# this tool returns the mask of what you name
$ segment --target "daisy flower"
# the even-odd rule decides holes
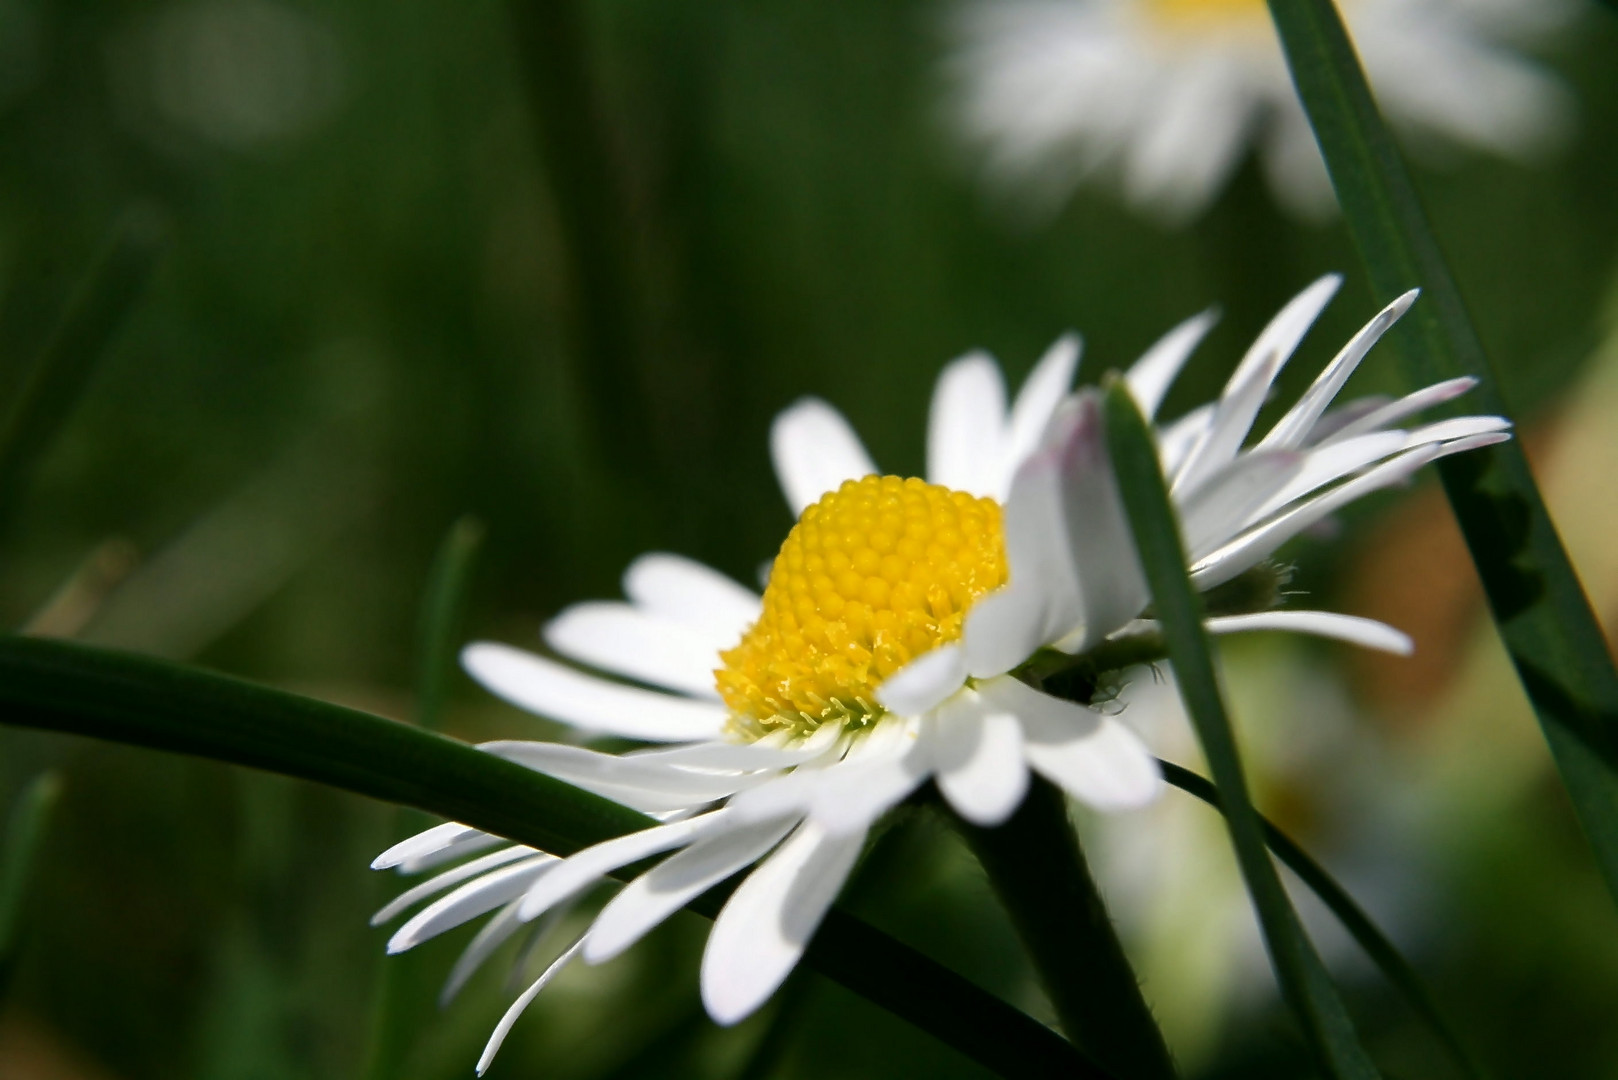
[[[946,366],[935,387],[929,424],[926,480],[880,475],[848,423],[824,401],[804,400],[778,416],[771,435],[774,463],[797,520],[775,559],[762,595],[676,554],[646,554],[624,576],[625,601],[570,606],[543,628],[548,646],[589,671],[500,643],[475,643],[462,654],[466,669],[492,692],[525,709],[592,733],[674,745],[615,754],[548,742],[500,741],[483,748],[661,819],[658,825],[558,858],[450,823],[390,848],[373,865],[414,870],[478,854],[407,892],[377,915],[382,922],[435,895],[388,942],[394,953],[493,911],[450,977],[451,991],[520,926],[559,910],[616,870],[659,855],[668,857],[617,891],[578,940],[514,1003],[485,1052],[484,1066],[518,1014],[565,962],[609,960],[704,891],[751,867],[716,918],[701,965],[702,999],[715,1021],[733,1024],[758,1008],[789,974],[851,870],[877,818],[930,781],[964,820],[993,827],[1014,812],[1036,772],[1088,807],[1113,812],[1147,804],[1162,786],[1155,758],[1115,714],[1040,689],[1061,670],[1136,662],[1157,631],[1109,460],[1095,391],[1069,392],[1080,348],[1072,335],[1053,345],[1008,407],[1001,371],[989,357],[973,353]],[[1508,437],[1503,419],[1471,416],[1408,429],[1397,426],[1425,408],[1466,391],[1470,380],[1447,381],[1398,400],[1364,399],[1328,411],[1344,381],[1415,296],[1400,297],[1349,341],[1292,408],[1252,445],[1243,446],[1273,381],[1340,282],[1327,276],[1286,305],[1250,348],[1218,399],[1159,429],[1159,444],[1198,584],[1209,593],[1212,633],[1288,628],[1403,653],[1409,640],[1389,626],[1340,614],[1273,609],[1281,579],[1268,557],[1285,541],[1362,494],[1400,482],[1433,458]],[[1204,313],[1173,329],[1129,370],[1126,381],[1149,417],[1213,320]]]
[[[1081,181],[1101,172],[1117,181],[1130,203],[1170,220],[1186,220],[1207,208],[1250,146],[1256,144],[1273,191],[1285,205],[1306,217],[1321,217],[1335,206],[1330,184],[1262,0],[968,0],[949,26],[954,48],[946,68],[954,89],[952,125],[985,153],[985,175],[993,186],[1028,193],[1038,210],[1053,211]],[[1571,113],[1569,96],[1561,84],[1508,46],[1542,34],[1565,21],[1572,11],[1566,0],[1339,0],[1382,111],[1395,126],[1415,136],[1521,160],[1537,156],[1564,136]]]

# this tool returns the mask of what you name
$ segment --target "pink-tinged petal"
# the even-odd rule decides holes
[[[854,430],[840,412],[819,398],[805,398],[778,415],[771,428],[771,453],[777,476],[792,512],[795,516],[846,481],[874,474],[877,470]]]
[[[1015,472],[1038,447],[1057,408],[1068,394],[1078,366],[1082,342],[1076,334],[1067,333],[1053,343],[1025,380],[1017,395],[1010,414],[1004,454],[1000,462],[1000,474],[993,496],[1002,502],[1007,498]]]
[[[1130,368],[1125,377],[1129,388],[1145,418],[1152,421],[1163,399],[1192,353],[1217,321],[1218,313],[1210,309],[1182,322],[1157,342]]]
[[[1356,333],[1298,401],[1276,424],[1255,449],[1290,450],[1306,445],[1315,425],[1368,352],[1411,306],[1420,292],[1413,288],[1393,301]]]
[[[1464,395],[1478,383],[1476,377],[1462,376],[1432,385],[1374,409],[1342,426],[1323,439],[1323,443],[1336,442],[1392,426],[1424,410]]]
[[[1408,448],[1408,440],[1402,431],[1371,433],[1340,442],[1334,442],[1308,450],[1301,469],[1281,488],[1250,513],[1237,529],[1231,530],[1224,539],[1228,540],[1243,528],[1256,523],[1317,490]],[[1198,548],[1191,557],[1196,560],[1209,552],[1209,548]]]
[[[1245,439],[1273,381],[1342,282],[1338,275],[1326,275],[1301,292],[1271,320],[1244,356],[1226,386],[1217,405],[1214,419],[1200,442],[1190,451],[1171,485],[1176,494],[1189,494],[1206,478],[1232,461]]]
[[[937,380],[930,408],[927,444],[927,477],[930,482],[983,497],[998,497],[1007,424],[1005,384],[998,365],[985,353],[975,351],[948,364]]]
[[[857,860],[865,838],[862,832],[830,837],[813,821],[805,823],[740,884],[716,920],[704,953],[701,972],[702,997],[711,1019],[722,1025],[732,1025],[749,1016],[773,994],[793,968]]]
[[[487,689],[520,708],[591,731],[641,740],[675,742],[715,738],[722,733],[728,714],[722,705],[626,686],[584,674],[557,662],[503,644],[482,642],[469,645],[462,653],[463,667]]]
[[[1233,578],[1272,553],[1289,539],[1346,504],[1369,493],[1405,481],[1424,465],[1442,455],[1445,448],[1429,445],[1405,452],[1346,482],[1294,507],[1285,513],[1253,528],[1197,562],[1192,568],[1192,583],[1203,591]]]
[[[1223,544],[1249,524],[1257,510],[1291,482],[1305,466],[1306,455],[1290,452],[1255,452],[1245,455],[1201,486],[1179,510],[1183,539],[1190,558],[1195,559]]]

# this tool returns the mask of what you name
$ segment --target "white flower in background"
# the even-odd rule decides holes
[[[953,127],[985,154],[984,171],[992,186],[1024,195],[1036,213],[1054,211],[1078,184],[1099,173],[1119,184],[1130,203],[1173,221],[1196,215],[1216,197],[1250,145],[1256,145],[1273,190],[1290,209],[1317,218],[1335,206],[1325,168],[1287,70],[1264,0],[967,0],[950,23]],[[1515,159],[1532,159],[1565,136],[1572,110],[1569,95],[1560,83],[1509,46],[1541,35],[1566,21],[1572,9],[1567,0],[1340,0],[1340,6],[1383,113],[1403,133]]]
[[[927,481],[879,475],[848,423],[826,403],[806,399],[778,417],[771,436],[776,469],[798,520],[775,559],[763,597],[708,568],[672,554],[643,555],[625,574],[626,601],[571,606],[544,628],[546,644],[571,661],[663,689],[627,685],[505,644],[475,643],[462,656],[469,672],[511,703],[592,733],[679,745],[614,754],[542,742],[491,742],[483,748],[654,816],[662,823],[560,859],[449,823],[388,850],[373,865],[413,870],[496,847],[409,891],[377,915],[381,922],[440,892],[389,940],[395,953],[487,912],[495,912],[454,970],[450,991],[521,925],[559,909],[622,866],[676,852],[621,889],[573,946],[511,1007],[484,1055],[485,1066],[519,1012],[561,965],[580,953],[590,963],[611,959],[702,892],[755,864],[716,918],[701,966],[702,999],[714,1020],[732,1024],[757,1009],[789,973],[845,880],[877,818],[930,779],[963,819],[992,827],[1018,807],[1033,770],[1094,809],[1123,810],[1150,802],[1162,785],[1155,759],[1116,716],[1045,694],[1017,673],[1031,659],[1076,655],[1156,629],[1140,617],[1149,599],[1116,490],[1094,392],[1069,393],[1079,348],[1071,336],[1051,348],[1008,409],[998,366],[976,353],[946,367],[932,397]],[[1267,435],[1243,449],[1258,410],[1279,371],[1340,282],[1329,276],[1302,292],[1260,334],[1219,398],[1158,432],[1197,583],[1208,590],[1253,571],[1277,581],[1266,560],[1283,542],[1353,499],[1403,480],[1435,457],[1506,438],[1503,419],[1473,416],[1406,430],[1393,426],[1470,386],[1451,380],[1396,401],[1362,400],[1326,411],[1365,353],[1415,298],[1403,296],[1358,333]],[[1208,619],[1213,633],[1284,628],[1408,652],[1406,637],[1381,623],[1321,611],[1247,610]],[[1213,319],[1205,313],[1172,330],[1127,373],[1128,384],[1149,417]]]

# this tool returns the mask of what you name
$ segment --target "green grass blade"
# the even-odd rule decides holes
[[[12,812],[0,854],[0,1001],[4,998],[23,946],[23,931],[28,920],[41,849],[62,786],[59,774],[48,771],[35,778],[24,790]]]
[[[29,371],[0,428],[0,511],[13,505],[20,486],[73,409],[112,338],[142,294],[164,244],[165,227],[148,213],[133,211],[123,217],[73,293],[56,328]]]
[[[456,666],[461,624],[472,573],[485,533],[484,525],[474,517],[464,516],[455,522],[442,542],[433,562],[420,614],[416,721],[424,729],[435,731],[440,729],[444,704]]]
[[[256,767],[417,808],[562,855],[655,823],[637,812],[441,735],[383,718],[185,666],[58,641],[0,637],[0,722],[76,734]],[[1054,1032],[958,975],[846,913],[833,908],[805,955],[809,965],[1007,1078],[1076,1077],[1104,1080],[1107,1075]],[[713,891],[689,906],[702,915],[716,915],[724,895]]]
[[[1542,728],[1610,891],[1618,899],[1618,678],[1602,632],[1548,514],[1519,442],[1514,441],[1445,459],[1438,464],[1442,481],[1479,573],[1495,621]],[[1297,87],[1326,161],[1348,227],[1379,299],[1388,300],[1416,285],[1425,292],[1393,336],[1410,383],[1427,384],[1464,374],[1481,380],[1465,404],[1466,410],[1511,415],[1403,162],[1378,111],[1345,29],[1331,0],[1269,0]]]
[[[1300,878],[1331,912],[1442,1043],[1461,1076],[1477,1078],[1484,1074],[1441,1013],[1416,971],[1356,901],[1316,860],[1268,819],[1260,816],[1266,844],[1274,855]],[[1168,761],[1160,761],[1167,782],[1223,813],[1223,807],[1213,783],[1193,771]]]
[[[1346,1010],[1320,958],[1307,937],[1267,851],[1260,819],[1251,803],[1236,744],[1217,681],[1207,637],[1202,626],[1202,603],[1187,574],[1184,550],[1152,437],[1124,382],[1113,378],[1104,395],[1107,437],[1122,496],[1155,609],[1169,647],[1176,682],[1225,805],[1225,816],[1242,873],[1256,910],[1283,996],[1297,1017],[1323,1071],[1335,1080],[1375,1080],[1378,1072],[1359,1041]]]

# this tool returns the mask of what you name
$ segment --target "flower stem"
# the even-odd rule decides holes
[[[1036,777],[1019,810],[998,828],[982,828],[961,822],[961,830],[1007,911],[1040,976],[1064,1031],[1079,1047],[1124,1080],[1169,1080],[1176,1075],[1172,1060],[1094,884],[1058,788]]]

